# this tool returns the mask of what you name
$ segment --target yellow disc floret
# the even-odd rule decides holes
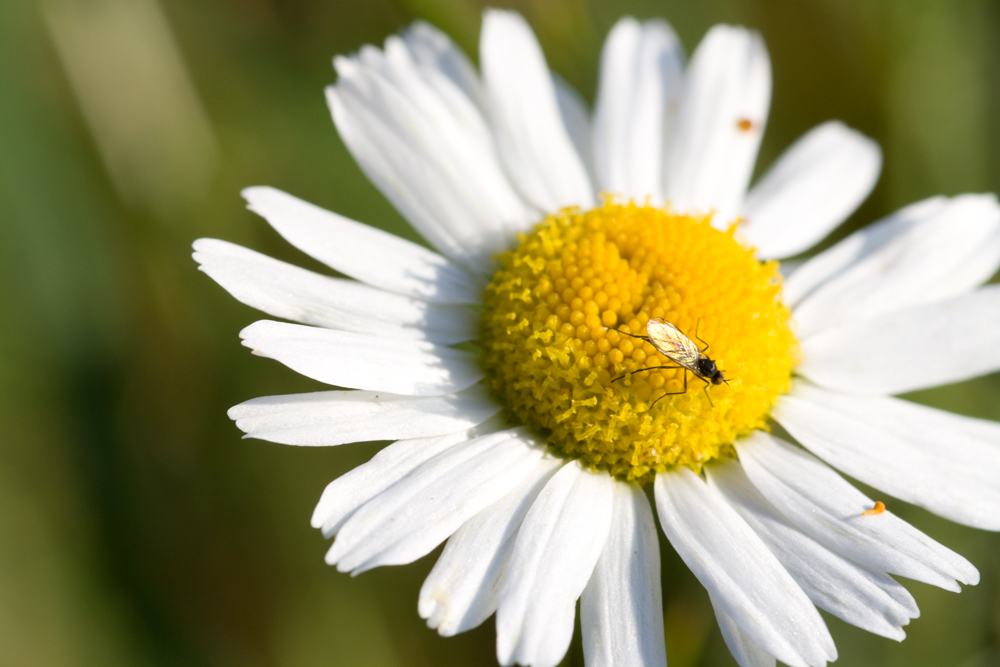
[[[797,360],[797,344],[789,325],[789,312],[780,299],[781,279],[775,262],[761,263],[729,233],[713,229],[709,218],[680,215],[647,206],[608,201],[601,207],[585,213],[569,208],[548,217],[513,250],[500,256],[500,267],[486,291],[481,341],[483,362],[491,388],[514,417],[544,433],[554,449],[621,478],[647,482],[655,472],[686,466],[697,470],[709,460],[734,455],[733,440],[766,426],[767,414],[777,397],[789,388],[791,372]],[[646,341],[623,334],[645,335],[649,318],[665,318],[707,351],[729,383],[710,386],[683,369],[642,370],[675,364]]]

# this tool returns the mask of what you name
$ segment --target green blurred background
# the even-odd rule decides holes
[[[244,207],[238,191],[247,185],[270,184],[338,212],[415,239],[415,235],[358,170],[335,134],[321,91],[334,78],[330,57],[385,38],[419,16],[440,25],[471,53],[476,51],[481,3],[458,0],[0,0],[0,421],[0,666],[449,666],[494,664],[492,623],[448,641],[426,629],[416,613],[417,592],[435,557],[350,578],[324,565],[325,542],[307,523],[324,484],[374,454],[378,443],[308,450],[243,439],[224,413],[228,407],[254,396],[315,390],[317,386],[275,363],[253,358],[239,343],[237,331],[259,318],[198,272],[190,256],[190,241],[205,235],[227,239],[314,268]],[[503,4],[522,11],[536,29],[552,66],[592,100],[601,41],[620,14],[671,20],[689,53],[712,24],[722,21],[755,26],[767,40],[775,72],[773,110],[759,163],[765,167],[793,139],[818,122],[837,117],[879,140],[886,153],[884,176],[871,198],[836,236],[914,200],[932,195],[1000,189],[1000,6],[995,0],[693,0],[655,1],[522,0]],[[916,583],[910,586],[923,612],[901,645],[829,619],[844,665],[985,667],[1000,664],[1000,537],[957,526],[896,502],[891,508],[975,562],[984,578],[959,596]],[[664,601],[670,666],[733,665],[711,616],[706,594],[664,542]],[[1000,377],[996,375],[912,397],[959,412],[1000,420]],[[578,637],[565,664],[583,664]]]

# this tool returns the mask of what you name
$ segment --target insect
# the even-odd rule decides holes
[[[727,381],[713,360],[706,355],[709,345],[698,336],[696,327],[695,337],[705,345],[701,348],[677,327],[665,319],[652,318],[647,321],[647,336],[636,335],[615,329],[619,333],[649,342],[658,351],[676,364],[676,366],[660,366],[640,369],[635,372],[680,368],[690,372],[706,383],[705,390],[706,396],[712,405],[711,397],[707,393],[708,385],[717,385]],[[653,404],[665,396],[686,393],[688,375],[684,372],[684,386],[681,391],[667,393],[656,399]],[[625,378],[624,374],[613,381]]]
[[[886,508],[882,501],[876,501],[874,508],[866,511],[862,512],[862,516],[878,515],[884,512]]]

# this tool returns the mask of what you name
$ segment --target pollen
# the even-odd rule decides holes
[[[885,512],[885,504],[881,501],[876,501],[874,506],[872,509],[862,512],[862,516],[869,516],[881,514]]]
[[[709,217],[690,216],[608,198],[601,207],[585,212],[568,208],[549,216],[499,259],[499,268],[485,292],[480,343],[486,380],[511,417],[541,432],[555,451],[625,480],[648,483],[656,473],[685,466],[697,471],[711,460],[735,457],[734,441],[756,429],[766,429],[768,414],[777,397],[788,390],[799,347],[790,327],[789,311],[781,299],[781,278],[776,262],[761,262],[735,239],[735,225],[726,232],[715,230]],[[647,342],[624,334],[645,335],[649,318],[664,318],[690,337],[717,365],[728,382],[710,386],[686,369],[651,369],[677,365]]]

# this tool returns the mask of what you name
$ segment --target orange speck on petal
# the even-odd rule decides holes
[[[862,515],[863,516],[877,515],[883,513],[885,510],[885,504],[881,501],[876,501],[874,508],[863,512]]]

